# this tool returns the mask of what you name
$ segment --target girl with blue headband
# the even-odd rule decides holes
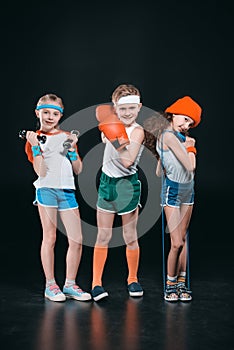
[[[61,98],[53,94],[48,94],[41,97],[37,104],[35,112],[40,125],[39,130],[35,131],[27,131],[26,136],[27,141],[25,147],[26,153],[38,177],[34,184],[36,191],[36,198],[34,204],[38,205],[38,209],[43,231],[43,237],[41,247],[41,259],[46,281],[44,296],[49,300],[59,302],[64,301],[68,298],[72,298],[80,301],[86,301],[91,299],[91,295],[80,288],[76,282],[76,278],[82,254],[82,236],[81,223],[78,205],[75,195],[75,183],[73,173],[77,175],[82,171],[82,162],[79,156],[76,144],[78,140],[77,135],[64,131],[59,128],[59,122],[63,114],[64,105]],[[65,228],[68,241],[68,248],[66,258],[66,279],[63,287],[63,291],[61,291],[55,280],[54,262],[54,249],[56,241],[57,221],[57,216],[58,212]],[[68,138],[71,142],[69,150],[64,147],[64,143]],[[46,142],[40,143],[38,136],[46,136]]]

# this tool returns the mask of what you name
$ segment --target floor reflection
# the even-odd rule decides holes
[[[165,312],[164,327],[165,331],[164,338],[164,350],[189,350],[187,326],[189,325],[188,312],[190,310],[192,303],[184,303],[180,302],[172,303],[165,302]]]
[[[141,298],[137,299],[129,298],[121,304],[117,314],[116,308],[111,307],[111,303],[95,303],[91,302],[85,303],[73,301],[67,301],[64,303],[55,303],[45,300],[44,310],[39,317],[39,324],[37,333],[35,338],[35,350],[57,350],[62,349],[71,350],[78,349],[106,350],[118,348],[122,350],[140,350],[140,320],[138,307],[142,302]]]
[[[0,320],[0,337],[1,349],[14,350],[126,350],[147,350],[151,349],[164,350],[190,350],[205,349],[219,350],[223,348],[227,350],[233,350],[233,299],[230,295],[230,286],[229,282],[202,280],[202,288],[200,281],[193,282],[194,298],[191,303],[184,303],[180,302],[173,304],[163,301],[161,284],[155,284],[152,278],[144,279],[144,285],[146,292],[143,298],[137,299],[131,299],[117,284],[112,286],[113,290],[106,302],[101,303],[87,302],[83,303],[73,300],[68,300],[63,303],[56,303],[44,300],[43,293],[39,288],[31,289],[22,288],[17,285],[2,285],[0,291],[0,307],[2,316]]]
[[[91,311],[90,328],[90,340],[91,348],[94,350],[104,350],[109,349],[109,336],[107,326],[108,328],[109,323],[106,308],[100,304],[94,303]]]
[[[120,348],[121,349],[136,350],[140,350],[140,339],[141,321],[139,309],[139,304],[140,306],[144,298],[129,298],[126,303],[126,308],[125,321],[123,324],[122,331],[123,333],[122,338],[122,342]]]
[[[82,344],[85,341],[83,331],[85,321],[88,329],[89,326],[87,321],[92,305],[91,303],[84,303],[72,301],[67,301],[64,303],[58,303],[45,300],[44,309],[40,318],[38,329],[35,339],[35,349],[38,350],[47,349],[52,350],[67,349],[65,350],[83,349]]]

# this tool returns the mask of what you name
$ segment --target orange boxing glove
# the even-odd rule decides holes
[[[99,122],[99,126],[98,124],[99,129],[105,136],[113,145],[116,149],[118,151],[120,150],[130,143],[124,124],[121,122],[114,111],[113,107],[109,105],[101,105],[96,108],[96,117]]]

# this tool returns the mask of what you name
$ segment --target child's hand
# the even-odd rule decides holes
[[[72,130],[70,134],[68,135],[66,140],[64,141],[63,145],[66,150],[72,150],[72,149],[74,150],[76,146],[77,141],[78,143],[78,138],[80,134],[79,131],[75,130]]]
[[[38,138],[38,134],[36,132],[32,131],[27,131],[26,136],[26,138],[31,145],[34,146],[38,145],[39,143]]]
[[[77,141],[78,143],[78,138],[76,134],[71,133],[68,137],[69,141],[71,141],[71,148],[75,148]]]
[[[195,141],[196,143],[195,139],[188,136],[186,136],[186,139],[184,145],[186,148],[189,147],[194,147],[195,145]]]

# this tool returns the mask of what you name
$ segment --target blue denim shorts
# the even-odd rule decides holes
[[[78,208],[78,204],[76,200],[75,194],[75,190],[71,189],[67,189],[47,188],[37,188],[36,191],[36,198],[34,202],[32,203],[35,205],[39,204],[39,205],[47,207],[53,207],[58,209],[59,211],[73,209]]]
[[[194,204],[194,181],[192,181],[188,183],[181,183],[175,182],[171,180],[166,177],[163,186],[161,196],[161,202],[163,206],[168,206],[173,207],[180,208],[181,205],[190,205]]]

